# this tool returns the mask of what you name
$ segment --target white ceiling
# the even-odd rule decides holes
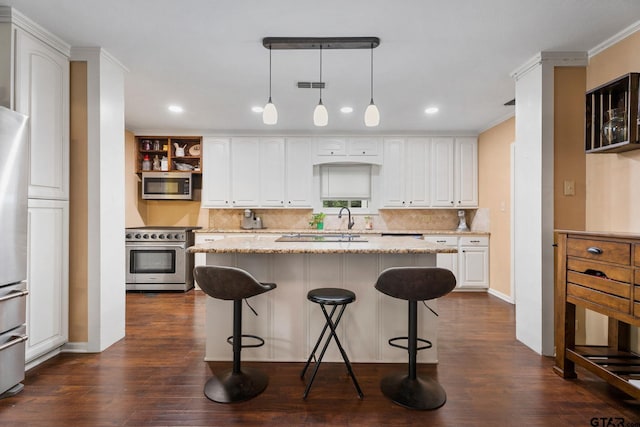
[[[297,0],[0,0],[0,4],[12,6],[74,47],[101,46],[126,67],[126,127],[135,132],[201,133],[216,132],[275,133],[346,133],[477,132],[514,113],[502,104],[514,98],[515,88],[511,73],[542,51],[588,51],[640,20],[640,0],[325,0],[316,2]],[[322,98],[329,111],[329,126],[315,129],[311,116],[318,99],[318,90],[296,89],[296,81],[318,81],[319,61],[318,50],[273,50],[273,100],[280,114],[277,126],[262,125],[261,115],[251,111],[251,107],[267,103],[269,51],[261,45],[263,36],[317,37],[378,36],[382,42],[374,51],[374,97],[382,116],[379,128],[365,128],[363,121],[364,110],[369,102],[369,50],[324,50],[323,55],[323,79],[327,85]],[[169,104],[181,104],[186,111],[179,116],[166,111]],[[424,114],[425,107],[436,105],[441,111],[431,117]],[[347,104],[355,109],[350,115],[341,114],[338,109]]]

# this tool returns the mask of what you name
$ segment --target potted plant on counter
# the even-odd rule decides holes
[[[313,228],[315,228],[322,231],[324,223],[324,219],[327,215],[321,212],[320,213],[312,214],[311,221],[310,219],[309,225]]]

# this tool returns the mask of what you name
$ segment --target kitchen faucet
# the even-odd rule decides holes
[[[347,207],[342,207],[339,212],[338,214],[338,218],[341,218],[343,210],[346,210],[348,213],[348,221],[347,225],[349,230],[351,230],[355,223],[355,222],[353,219],[352,221],[350,209]]]

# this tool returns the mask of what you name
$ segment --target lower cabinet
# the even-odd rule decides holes
[[[480,289],[486,289],[489,285],[489,256],[488,237],[460,237],[458,251],[459,262],[458,279],[460,288],[464,288],[471,289],[475,288]]]
[[[25,352],[25,358],[27,363],[60,347],[68,341],[68,293],[69,281],[68,277],[69,205],[68,201],[28,199],[28,241],[27,282],[29,294],[27,298],[27,329],[28,339]]]
[[[457,247],[459,253],[455,254],[437,254],[437,266],[451,270],[455,275],[457,284],[456,288],[461,290],[486,289],[489,287],[489,238],[486,236],[461,236],[461,237],[449,235],[425,235],[424,240],[452,247]]]

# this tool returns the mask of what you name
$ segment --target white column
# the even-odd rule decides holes
[[[516,136],[513,185],[514,239],[512,254],[514,269],[516,312],[516,338],[540,354],[554,355],[554,251],[553,247],[554,211],[554,67],[559,66],[587,66],[587,53],[575,52],[542,52],[513,73],[516,84]]]
[[[87,80],[88,162],[87,173],[88,195],[88,296],[88,337],[87,350],[91,352],[102,351],[125,336],[125,271],[121,267],[125,257],[123,235],[125,224],[124,211],[125,177],[124,132],[124,74],[126,70],[120,63],[101,48],[72,48],[71,61],[87,61]]]

